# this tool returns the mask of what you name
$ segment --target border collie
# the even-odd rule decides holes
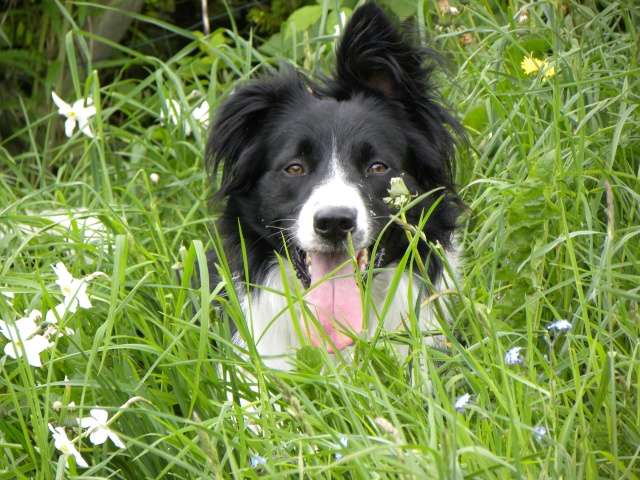
[[[328,353],[337,353],[351,345],[356,337],[372,335],[379,326],[389,331],[405,328],[403,322],[429,284],[440,289],[444,278],[442,260],[432,252],[434,245],[441,245],[453,265],[455,257],[454,234],[461,203],[453,181],[456,139],[464,135],[461,126],[446,109],[431,78],[435,68],[432,55],[406,38],[377,5],[369,2],[354,11],[337,46],[335,70],[330,77],[312,79],[290,68],[239,86],[219,107],[207,145],[207,162],[213,177],[222,165],[221,188],[214,197],[220,211],[217,228],[233,279],[232,286],[242,305],[249,333],[268,367],[290,369],[287,357],[303,344],[324,346]],[[405,273],[392,285],[395,267],[406,261],[409,244],[405,227],[389,218],[395,211],[384,200],[389,194],[391,179],[401,177],[411,194],[420,200],[404,214],[407,224],[420,225],[423,238],[416,247],[426,264],[423,277],[407,261]],[[421,330],[432,330],[438,326],[429,307],[423,307],[418,316]],[[212,288],[220,282],[214,253],[208,257]],[[235,329],[234,342],[244,346],[247,340]],[[365,283],[370,282],[371,300],[363,301]]]

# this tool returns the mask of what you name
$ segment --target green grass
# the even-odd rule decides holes
[[[179,101],[183,113],[192,111],[203,98],[214,108],[237,84],[282,56],[301,65],[325,65],[332,58],[333,2],[324,3],[320,18],[305,33],[288,26],[261,51],[232,31],[209,42],[186,31],[192,42],[170,60],[147,57],[122,47],[115,61],[81,70],[82,44],[90,37],[73,24],[82,4],[58,4],[61,57],[68,61],[67,85],[49,83],[69,103],[86,94],[93,97],[99,113],[91,120],[94,141],[78,132],[69,140],[47,90],[39,106],[25,98],[14,108],[15,134],[0,142],[0,291],[14,293],[13,299],[0,294],[0,318],[10,324],[35,308],[45,313],[63,300],[51,266],[62,261],[76,278],[104,271],[87,288],[94,307],[68,314],[60,321],[76,333],[53,338],[54,346],[42,353],[43,368],[34,368],[23,359],[0,356],[0,479],[105,478],[139,479],[264,478],[502,478],[640,479],[640,313],[640,227],[639,8],[635,2],[538,2],[528,9],[530,21],[517,23],[524,5],[481,0],[464,7],[460,16],[434,17],[435,2],[426,4],[421,26],[448,58],[454,81],[442,79],[446,95],[470,134],[470,150],[461,155],[459,173],[462,195],[472,210],[459,234],[464,262],[451,325],[441,324],[449,348],[428,347],[420,336],[406,336],[416,360],[404,365],[393,354],[401,339],[383,333],[376,344],[357,342],[354,364],[327,364],[320,374],[309,359],[292,372],[268,371],[250,348],[246,355],[231,345],[225,319],[242,319],[238,302],[232,298],[214,313],[207,285],[193,290],[194,266],[216,243],[205,199],[212,193],[201,158],[207,131],[186,114],[193,132],[159,117],[167,97]],[[71,439],[79,437],[76,421],[97,406],[119,415],[110,426],[127,445],[119,451],[110,441],[96,447],[85,437],[76,443],[90,468],[64,467],[66,458],[56,449],[47,425],[63,426]],[[530,53],[555,65],[554,76],[524,75],[519,63]],[[546,327],[561,318],[573,324],[569,332],[553,334]],[[522,365],[506,365],[506,351],[521,346]],[[99,218],[105,231],[91,238],[86,218]],[[472,398],[462,413],[455,410],[455,401],[466,392]],[[146,399],[125,407],[118,409],[134,396]],[[465,33],[474,41],[464,48],[460,41]],[[255,468],[250,459],[265,459]]]

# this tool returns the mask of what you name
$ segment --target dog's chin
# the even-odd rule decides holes
[[[329,354],[342,350],[353,343],[353,338],[361,333],[363,328],[363,310],[361,290],[361,283],[357,277],[365,278],[371,266],[370,248],[362,248],[352,252],[345,249],[326,252],[296,250],[292,260],[297,276],[306,289],[305,300],[306,307],[300,319],[301,325],[313,346],[324,346]],[[383,255],[379,252],[373,260],[374,265],[378,262],[382,262]]]

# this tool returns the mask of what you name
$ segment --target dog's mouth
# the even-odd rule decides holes
[[[318,252],[315,253],[307,252],[301,249],[295,249],[291,259],[297,277],[306,289],[312,285],[312,277],[314,256],[317,264],[321,263],[329,258],[340,256],[346,256],[345,262],[354,259],[345,252],[322,253]],[[366,281],[371,263],[370,262],[370,255],[368,247],[355,252],[355,258],[358,268],[364,283]],[[378,249],[380,250],[375,256],[373,268],[378,268],[381,266],[383,257],[383,249]]]
[[[312,287],[305,296],[305,302],[309,312],[315,317],[315,321],[303,314],[300,319],[303,330],[308,334],[312,345],[324,345],[329,353],[342,350],[353,343],[353,336],[361,333],[363,322],[363,311],[360,288],[357,278],[356,267],[364,281],[371,265],[370,252],[367,247],[356,251],[354,257],[347,251],[333,252],[306,252],[298,249],[292,259],[297,277],[306,288]],[[373,267],[379,267],[383,260],[383,250],[380,248],[373,261]]]

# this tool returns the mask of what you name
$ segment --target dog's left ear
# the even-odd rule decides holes
[[[407,81],[405,71],[407,65],[414,64],[416,60],[407,49],[403,40],[382,9],[374,3],[367,3],[354,11],[345,28],[336,53],[336,80],[343,86],[359,90],[371,90],[389,96],[399,93],[399,87]],[[416,68],[415,64],[410,67]]]
[[[404,98],[414,103],[429,99],[434,88],[428,81],[433,67],[425,64],[426,56],[424,49],[416,46],[404,38],[380,6],[373,3],[367,3],[355,10],[345,28],[336,53],[336,74],[334,80],[341,86],[339,95],[348,97],[355,93],[367,92],[398,99]]]

